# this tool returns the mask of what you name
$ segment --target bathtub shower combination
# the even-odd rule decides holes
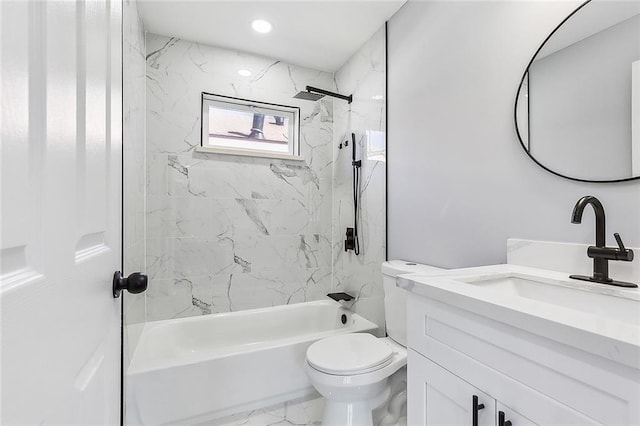
[[[152,322],[146,324],[126,375],[127,397],[127,424],[186,424],[202,422],[249,410],[316,394],[305,371],[305,352],[311,344],[326,337],[344,333],[373,332],[378,328],[375,324],[352,312],[331,299],[237,312]]]

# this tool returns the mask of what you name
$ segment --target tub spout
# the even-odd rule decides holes
[[[346,302],[354,300],[353,296],[347,293],[343,292],[339,292],[335,293],[331,293],[327,294],[328,297],[336,301],[337,302],[346,301]]]

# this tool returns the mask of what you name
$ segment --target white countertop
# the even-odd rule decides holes
[[[640,369],[640,292],[639,288],[629,289],[569,279],[565,273],[514,265],[494,265],[489,266],[459,269],[428,275],[414,274],[400,275],[397,279],[397,285],[415,295],[426,297],[454,306],[591,353],[636,369]],[[533,276],[544,281],[543,287],[562,286],[565,300],[555,300],[551,303],[531,297],[523,297],[512,292],[476,285],[472,281],[478,277],[496,274],[504,276]],[[580,306],[580,299],[588,297],[590,305]],[[572,291],[589,293],[589,295],[577,293],[576,301],[571,299]],[[593,296],[605,298],[601,306]],[[620,311],[616,313],[616,306],[620,306]]]

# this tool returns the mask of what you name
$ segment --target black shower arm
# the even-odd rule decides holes
[[[306,86],[306,90],[309,92],[313,92],[336,98],[348,101],[349,104],[352,103],[353,96],[351,95],[346,96],[333,92],[332,92],[322,89],[310,86]]]

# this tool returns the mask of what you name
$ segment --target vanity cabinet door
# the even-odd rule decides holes
[[[410,349],[408,353],[408,424],[414,426],[422,425],[435,426],[491,426],[496,424],[495,400],[468,383],[419,354]]]
[[[537,424],[507,406],[498,401],[497,400],[496,407],[496,426],[537,426]]]

